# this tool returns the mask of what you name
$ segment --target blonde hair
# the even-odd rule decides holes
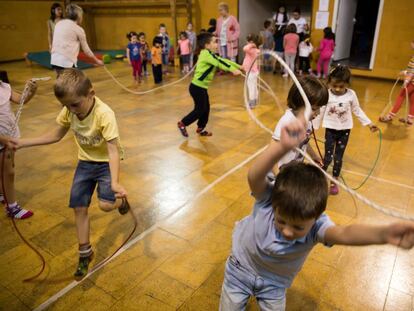
[[[79,6],[75,4],[69,4],[66,8],[66,17],[71,20],[76,21],[78,21],[83,15],[83,9]]]
[[[60,72],[57,78],[54,86],[54,90],[55,96],[59,99],[65,98],[67,96],[87,96],[92,88],[92,84],[90,80],[81,70],[74,68],[68,68],[70,69],[65,69]]]
[[[220,2],[218,5],[218,7],[219,9],[223,9],[227,11],[228,13],[229,11],[229,7],[227,3],[225,2]]]

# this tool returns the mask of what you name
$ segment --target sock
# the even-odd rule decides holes
[[[17,202],[12,202],[14,203],[9,203],[8,208],[11,209],[16,208],[18,206]]]
[[[79,256],[82,258],[86,258],[91,256],[92,254],[92,248],[89,242],[85,244],[80,244],[79,247]]]

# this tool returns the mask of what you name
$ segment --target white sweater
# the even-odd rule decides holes
[[[352,112],[357,117],[363,126],[371,124],[372,122],[360,107],[356,94],[352,89],[347,89],[344,95],[334,95],[329,89],[329,97],[328,104],[321,108],[319,116],[314,121],[315,128],[318,128],[322,121],[322,127],[337,130],[347,130],[353,128],[353,121]]]
[[[63,56],[72,62],[76,65],[79,52],[81,46],[83,51],[89,56],[93,57],[94,55],[87,43],[85,31],[74,21],[67,19],[65,19],[56,24],[53,36],[52,51],[51,51],[53,59],[53,54],[59,54]]]

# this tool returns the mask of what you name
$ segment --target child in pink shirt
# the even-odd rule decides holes
[[[247,39],[247,44],[243,48],[245,55],[242,66],[243,70],[247,73],[248,77],[247,81],[249,100],[249,106],[253,109],[257,105],[258,93],[257,81],[259,72],[257,56],[261,53],[258,47],[260,44],[260,40],[258,35],[254,34],[249,34],[246,39]]]
[[[183,66],[183,72],[184,74],[189,72],[190,58],[192,48],[191,45],[189,38],[188,40],[188,35],[185,31],[180,33],[180,38],[178,41],[181,62]]]
[[[289,24],[286,29],[286,32],[283,39],[283,44],[284,50],[285,60],[290,69],[294,72],[295,72],[295,61],[297,53],[299,42],[299,36],[296,32],[296,25],[294,24]],[[283,77],[288,77],[288,73],[286,71]]]
[[[323,69],[323,78],[326,78],[329,72],[329,66],[334,50],[335,45],[335,41],[334,40],[335,36],[330,27],[326,27],[324,30],[324,38],[321,42],[319,47],[318,50],[320,54],[317,64],[317,77],[320,78],[322,69]]]

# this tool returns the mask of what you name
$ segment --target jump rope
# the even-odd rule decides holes
[[[388,111],[390,106],[392,106],[393,98],[392,96],[394,92],[395,87],[397,86],[400,80],[400,77],[398,76],[391,90],[388,98],[388,102],[381,113],[380,116],[383,117],[387,114]],[[408,123],[409,109],[409,105],[408,90],[406,86],[405,87],[405,93],[406,105],[406,109],[405,114],[406,112],[406,118],[404,119],[406,124]]]
[[[360,185],[354,188],[350,188],[345,182],[344,178],[341,176],[343,183],[340,182],[327,173],[316,163],[312,159],[307,153],[298,148],[295,149],[313,165],[320,169],[323,174],[332,182],[336,184],[348,192],[356,205],[355,197],[372,208],[390,216],[410,221],[414,220],[414,216],[407,216],[390,209],[383,207],[359,194],[355,191],[361,188],[371,176],[379,159],[382,139],[382,134],[379,130],[380,141],[376,158],[374,164],[368,174]],[[311,106],[307,97],[299,82],[294,74],[284,61],[274,52],[269,50],[264,50],[256,57],[255,63],[261,55],[269,55],[275,58],[285,69],[296,85],[305,103],[305,118],[309,121],[311,113]],[[109,70],[105,65],[104,69],[114,82],[127,92],[137,95],[144,95],[179,83],[187,78],[193,73],[195,66],[187,73],[179,79],[170,83],[145,91],[133,91],[122,84]],[[45,268],[46,262],[41,253],[29,242],[24,237],[18,228],[13,217],[12,218],[13,226],[21,239],[40,259],[42,263],[40,271],[35,275],[29,278],[23,279],[24,283],[34,280],[42,274]],[[273,132],[257,119],[249,105],[247,89],[247,82],[251,69],[245,75],[241,74],[245,77],[244,90],[244,97],[246,109],[251,119],[261,128],[273,136]],[[116,255],[119,250],[126,245],[135,232],[137,227],[137,221],[131,210],[130,212],[134,221],[134,226],[132,231],[124,241],[114,252],[92,268],[89,273],[92,273],[99,268]],[[16,120],[11,131],[14,135],[22,112],[25,101],[29,92],[29,86],[27,83],[22,94],[18,109],[16,113]],[[260,77],[258,77],[259,83],[259,88],[267,92],[275,101],[280,108],[282,107],[278,98],[270,86]],[[4,184],[5,179],[4,175],[6,147],[2,154],[2,189],[7,207],[9,203],[8,202]],[[318,143],[314,129],[312,127],[312,134],[320,157],[323,158]],[[394,84],[389,97],[389,102],[382,113],[386,110],[391,102],[391,97],[395,87],[399,81],[399,77]],[[32,81],[48,81],[50,77],[44,78],[33,78]],[[408,93],[406,89],[407,109],[407,117],[408,115]]]
[[[29,282],[34,280],[40,276],[45,269],[46,263],[45,259],[41,253],[26,239],[16,224],[15,218],[12,215],[11,219],[13,226],[21,240],[39,257],[42,263],[41,268],[38,273],[30,277],[23,280],[23,282]],[[19,106],[16,112],[15,117],[15,121],[9,133],[10,136],[13,137],[17,129],[18,124],[25,102],[30,91],[30,81],[25,86],[20,98]],[[134,221],[134,226],[131,232],[118,248],[110,255],[97,264],[91,269],[89,273],[91,273],[98,269],[113,257],[131,238],[135,232],[137,227],[137,220],[132,211],[133,210],[128,210]],[[9,206],[9,202],[5,188],[5,178],[4,174],[5,168],[5,162],[7,150],[7,146],[5,146],[2,154],[1,161],[1,165],[2,169],[1,172],[2,190],[6,206]],[[33,78],[30,80],[34,82],[39,81],[46,81],[50,80],[50,77],[45,77],[41,78]],[[122,199],[127,202],[126,198]]]
[[[368,206],[386,215],[405,220],[414,221],[414,215],[404,215],[394,210],[382,206],[372,201],[367,198],[333,177],[323,169],[305,152],[296,146],[295,150],[301,154],[307,161],[318,168],[325,176],[328,180],[337,185]],[[305,119],[309,122],[312,113],[312,109],[309,101],[304,91],[292,70],[287,65],[274,51],[269,50],[265,50],[258,55],[269,55],[275,58],[284,68],[296,85],[305,103]],[[244,95],[245,107],[251,119],[261,128],[273,136],[273,131],[264,125],[255,115],[249,105],[247,86],[247,82],[251,69],[246,74],[244,86]],[[269,91],[274,92],[271,88]]]
[[[46,262],[43,256],[23,235],[16,224],[15,219],[12,214],[11,218],[13,226],[20,238],[40,259],[42,263],[41,269],[38,273],[31,277],[25,279],[22,281],[27,282],[32,281],[42,274],[45,268]],[[25,86],[20,98],[19,106],[17,111],[15,115],[15,121],[9,133],[11,137],[14,136],[17,129],[17,125],[19,121],[23,108],[31,87],[29,81]],[[5,178],[4,174],[5,168],[5,162],[7,151],[7,147],[5,144],[2,154],[1,165],[2,169],[1,171],[2,191],[4,198],[5,203],[8,208],[9,202],[5,188]],[[30,80],[34,82],[39,81],[46,81],[50,79],[50,77],[43,78],[33,78]]]

